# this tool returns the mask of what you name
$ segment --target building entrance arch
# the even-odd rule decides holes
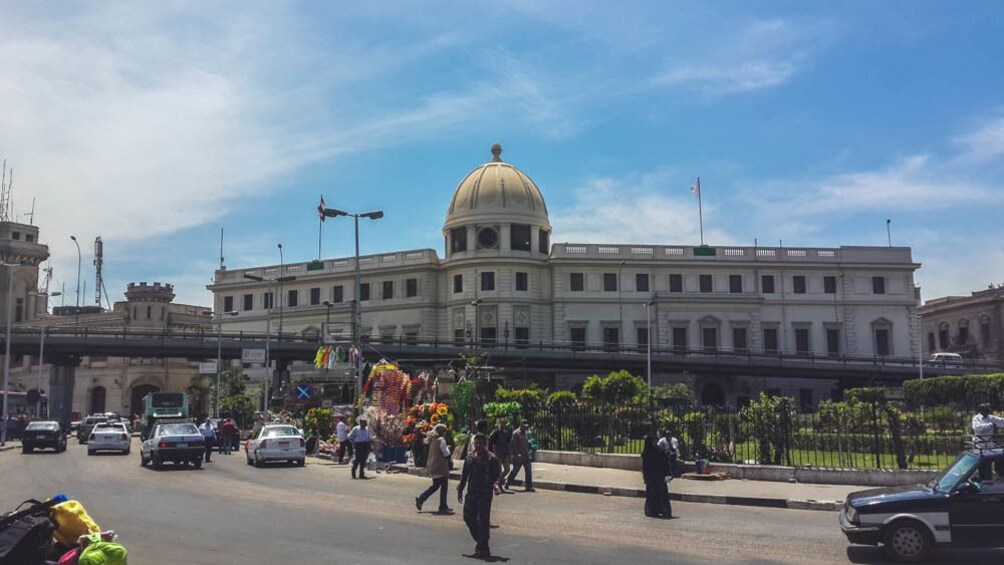
[[[102,386],[96,386],[91,389],[88,400],[89,414],[93,414],[104,413],[106,410],[106,389]]]
[[[140,384],[132,387],[130,398],[130,409],[133,414],[142,414],[144,410],[144,405],[143,400],[146,395],[153,392],[158,392],[162,389],[158,386],[150,384]]]

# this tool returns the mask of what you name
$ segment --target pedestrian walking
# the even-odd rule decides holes
[[[441,514],[453,513],[447,502],[450,464],[449,466],[450,451],[445,437],[448,432],[446,424],[437,424],[427,436],[425,441],[428,445],[427,470],[433,484],[415,499],[417,509],[421,512],[424,502],[438,490],[440,498],[437,512]]]
[[[371,433],[367,426],[368,422],[365,418],[359,418],[355,427],[353,427],[347,436],[348,440],[352,442],[355,456],[352,463],[351,474],[353,479],[366,479],[365,473],[367,460],[369,455],[371,443]]]
[[[653,436],[646,436],[645,445],[641,454],[643,477],[646,489],[645,508],[645,515],[649,517],[672,517],[671,505],[666,481],[670,474],[669,459],[667,454],[660,450]]]
[[[536,492],[533,487],[532,468],[532,463],[530,459],[528,433],[529,426],[527,421],[523,420],[520,426],[512,434],[510,445],[509,453],[512,460],[512,468],[506,480],[507,487],[512,485],[520,469],[524,469],[524,492]]]
[[[235,422],[231,419],[227,417],[222,426],[222,435],[221,444],[223,448],[223,454],[229,455],[233,449],[234,437],[236,434],[236,427]]]
[[[205,449],[205,462],[207,463],[211,462],[211,455],[216,435],[216,431],[213,427],[209,418],[206,418],[203,424],[198,428],[204,439]]]
[[[473,453],[474,436],[479,433],[488,436],[488,423],[484,420],[476,420],[474,431],[469,437],[467,442],[465,443],[464,448],[461,453],[461,459],[466,459],[470,453]]]
[[[348,438],[349,428],[345,421],[345,416],[340,416],[336,429],[337,439],[339,443],[338,452],[338,463],[343,464],[343,459],[347,454],[351,461],[354,452],[352,443]]]
[[[508,428],[504,419],[500,418],[497,423],[497,426],[491,433],[488,440],[488,448],[496,457],[499,460],[502,470],[499,483],[503,491],[507,490],[505,484],[505,480],[511,469],[510,446],[512,438],[512,433]]]
[[[461,480],[458,486],[458,499],[463,505],[463,517],[475,542],[474,558],[490,558],[491,554],[489,545],[492,498],[499,492],[498,481],[501,475],[501,467],[497,459],[487,448],[488,441],[484,434],[479,433],[474,436],[472,453],[466,459],[463,467]],[[467,490],[466,499],[464,493],[465,486]]]
[[[978,405],[978,413],[972,418],[973,440],[974,448],[982,450],[998,449],[1000,445],[996,437],[998,427],[1004,428],[1004,419],[991,413],[991,406],[988,402]],[[979,470],[979,477],[981,481],[992,481],[994,471],[1000,476],[1004,476],[1004,460],[1000,456],[993,458],[982,458]]]
[[[662,437],[657,441],[657,448],[667,456],[669,463],[670,476],[674,477],[677,476],[677,464],[679,456],[679,440],[673,434],[671,430],[666,429]]]

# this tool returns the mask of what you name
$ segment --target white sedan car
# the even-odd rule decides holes
[[[87,454],[91,455],[99,451],[118,451],[126,455],[130,454],[131,438],[125,424],[121,422],[103,422],[95,425],[87,440]]]
[[[267,462],[283,461],[295,463],[300,466],[305,465],[305,441],[302,434],[293,426],[280,424],[264,425],[259,432],[249,439],[246,445],[247,464],[261,467]]]

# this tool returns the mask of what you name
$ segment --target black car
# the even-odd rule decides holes
[[[856,544],[877,545],[881,543],[888,556],[896,560],[910,562],[923,561],[934,548],[977,547],[1004,547],[1004,476],[993,475],[991,463],[1004,455],[1004,449],[975,449],[963,453],[954,463],[925,485],[874,489],[850,493],[839,515],[840,526],[850,542]]]
[[[61,425],[58,421],[33,421],[28,424],[22,434],[22,449],[23,453],[30,453],[36,449],[49,448],[53,449],[57,452],[62,452],[66,450],[66,435]]]

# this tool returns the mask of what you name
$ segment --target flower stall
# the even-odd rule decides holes
[[[415,466],[425,467],[428,448],[424,441],[426,435],[436,424],[443,423],[452,431],[454,422],[454,417],[445,403],[438,403],[433,402],[416,405],[410,408],[406,416],[403,440],[405,444],[411,447]]]

